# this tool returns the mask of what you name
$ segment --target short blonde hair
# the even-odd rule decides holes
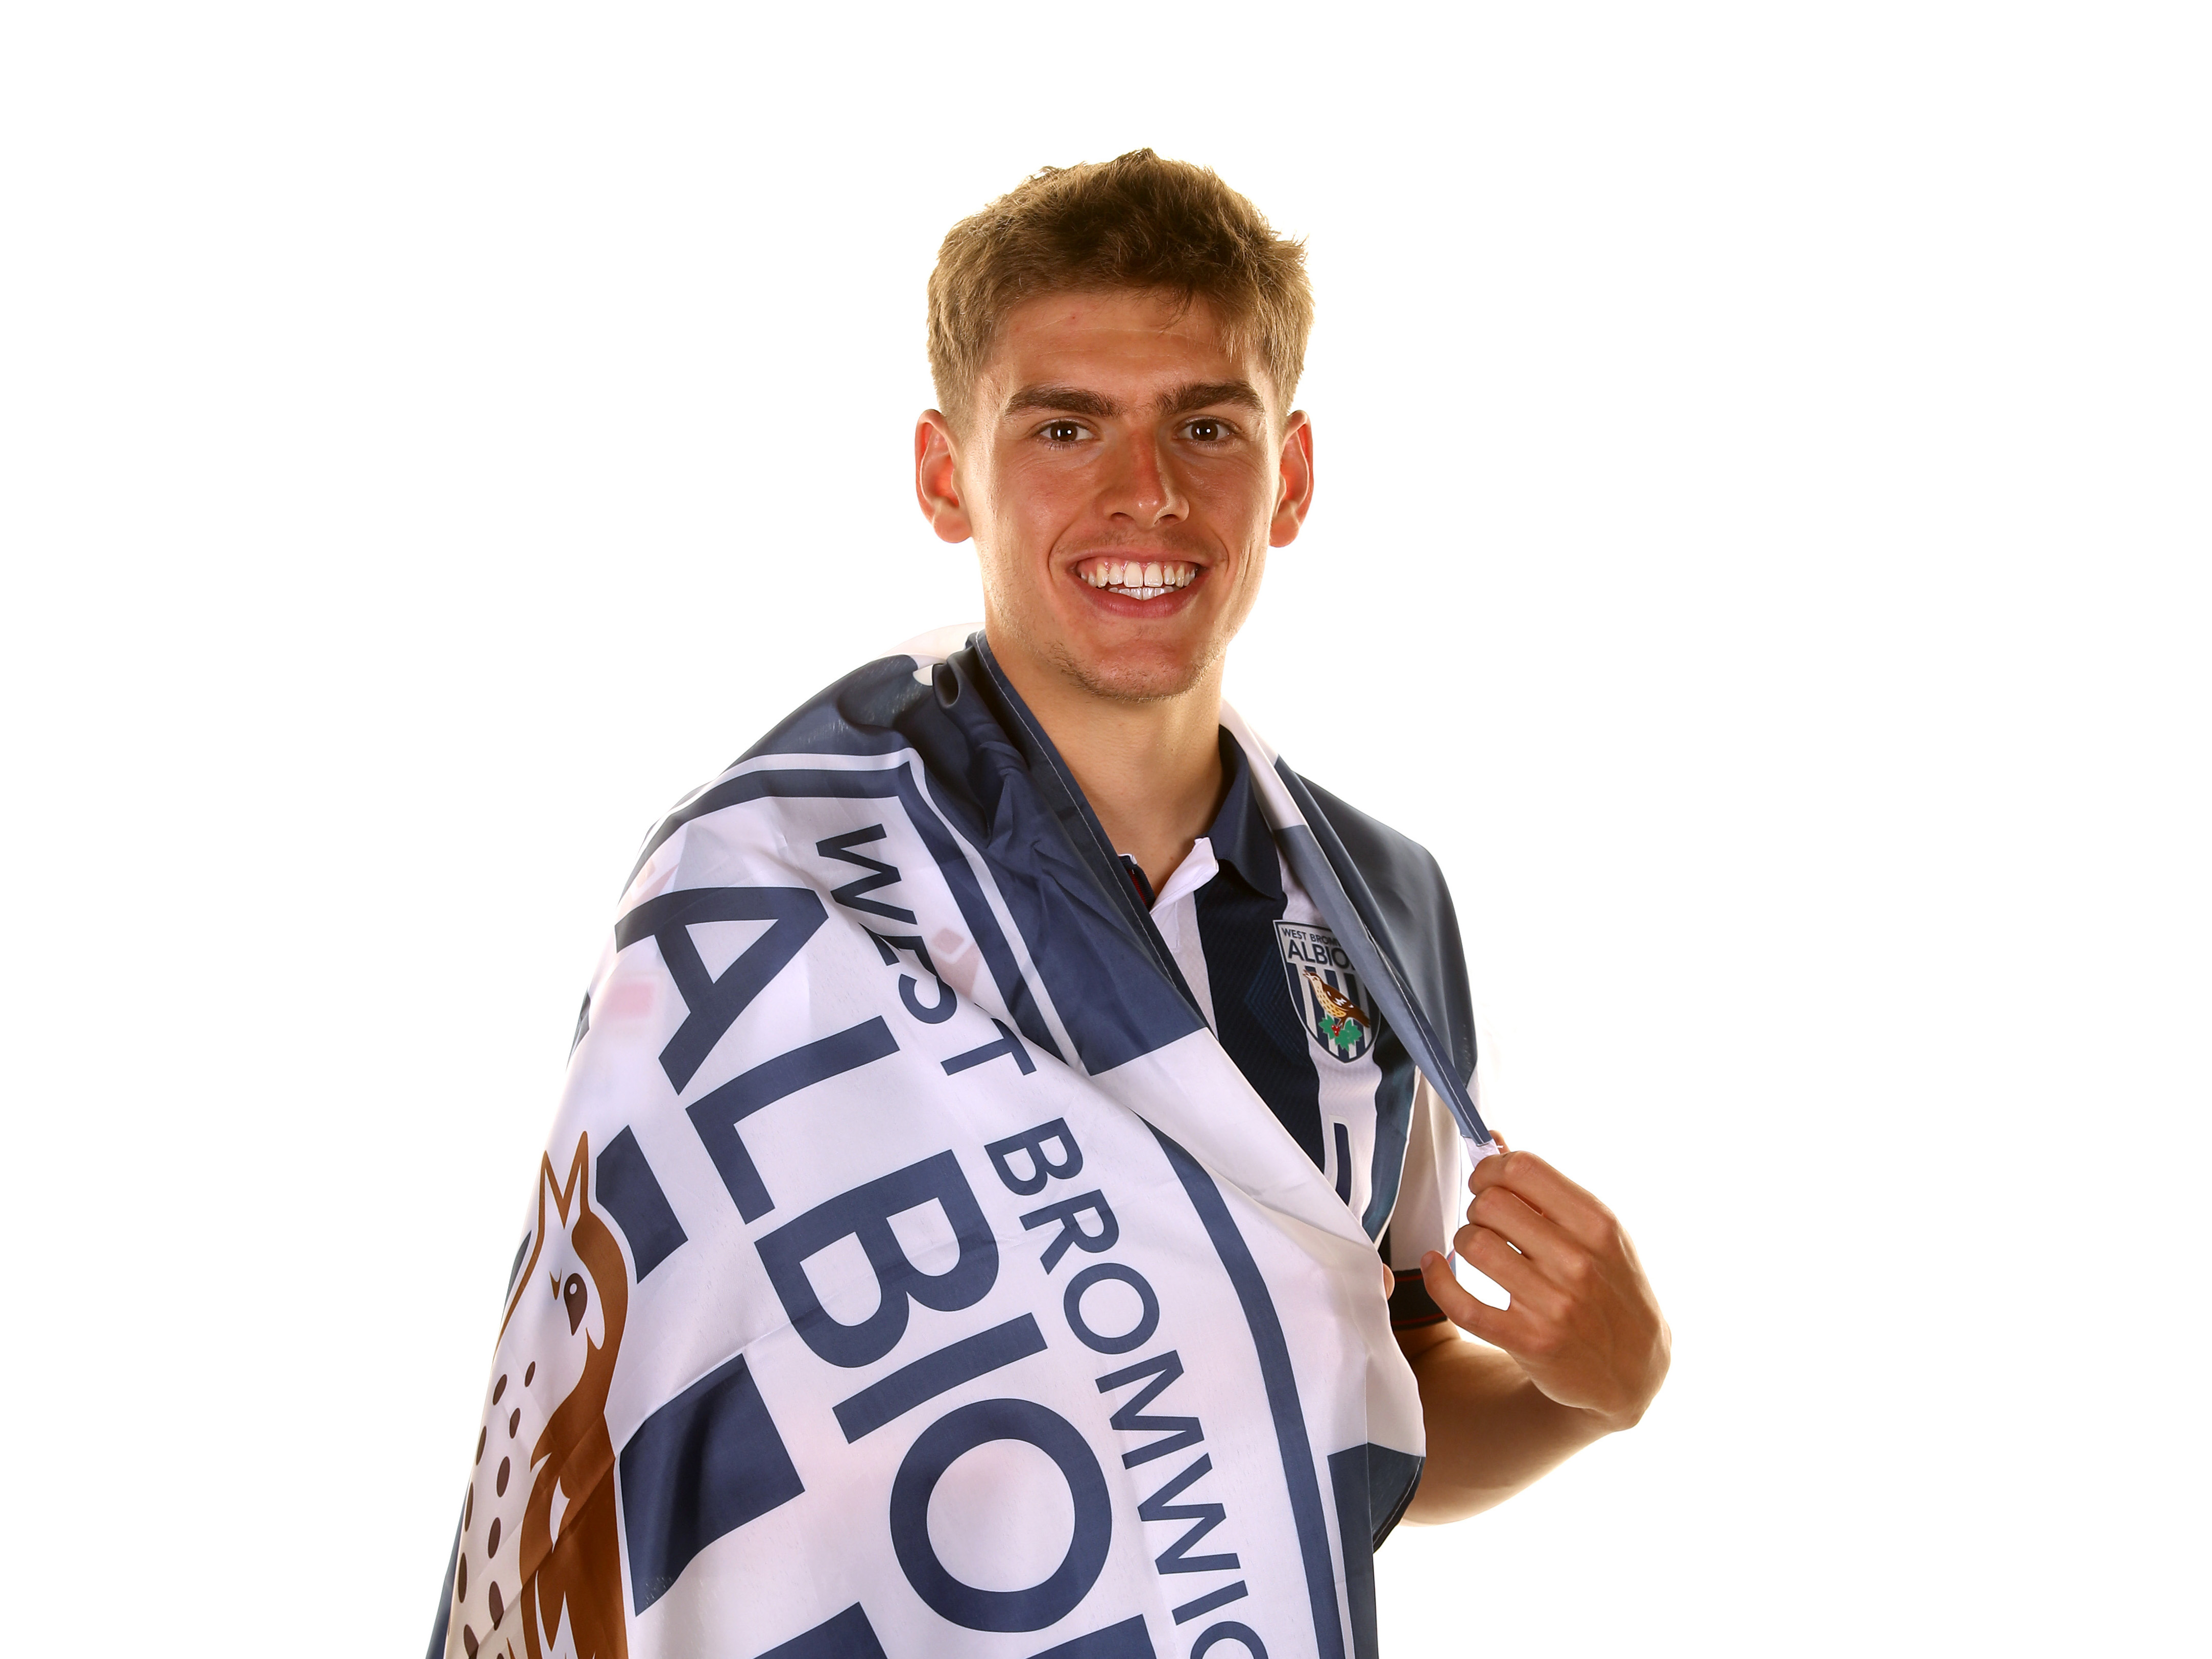
[[[957,429],[969,422],[975,381],[1009,311],[1038,294],[1132,288],[1172,294],[1184,304],[1204,299],[1224,322],[1232,350],[1255,348],[1273,384],[1278,414],[1288,409],[1300,376],[1314,309],[1302,243],[1278,236],[1253,204],[1206,167],[1160,158],[1146,148],[1105,162],[1045,168],[947,233],[928,283],[928,352],[939,406]]]

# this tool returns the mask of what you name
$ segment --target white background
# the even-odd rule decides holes
[[[1018,9],[815,14],[385,6],[11,9],[0,36],[0,539],[5,554],[7,1231],[10,1650],[414,1654],[428,1632],[507,1266],[586,974],[643,829],[815,688],[897,639],[980,610],[969,553],[932,539],[910,501],[909,428],[927,387],[921,288],[943,230],[1031,169],[1145,145],[1211,164],[1310,246],[1321,313],[1301,399],[1318,424],[1319,503],[1233,657],[1231,695],[1297,765],[1434,848],[1453,880],[1471,953],[1494,1121],[1612,1200],[1637,1237],[1676,1333],[1674,1374],[1646,1422],[1491,1516],[1394,1540],[1380,1564],[1390,1654],[2166,1653],[2203,1642],[2208,798],[2208,45],[2189,6]]]

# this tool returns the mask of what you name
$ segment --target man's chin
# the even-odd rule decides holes
[[[1212,662],[1174,655],[1085,656],[1063,649],[1053,653],[1058,672],[1089,694],[1106,700],[1138,703],[1169,701],[1188,694],[1202,683]]]
[[[1019,658],[1089,696],[1124,703],[1152,703],[1180,698],[1199,689],[1218,665],[1229,641],[1212,639],[1195,629],[1173,630],[1182,637],[1163,637],[1164,629],[1146,638],[1099,638],[1055,617],[1037,627],[1036,618],[1020,614],[993,614],[987,605],[987,630],[1002,658]]]

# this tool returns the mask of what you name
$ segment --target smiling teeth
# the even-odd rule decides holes
[[[1146,562],[1101,558],[1090,561],[1077,572],[1080,579],[1096,588],[1114,590],[1129,597],[1147,600],[1188,586],[1197,574],[1194,567],[1181,562]]]

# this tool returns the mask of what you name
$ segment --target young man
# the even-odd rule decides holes
[[[1195,929],[1205,957],[1249,943],[1251,897],[1275,898],[1275,869],[1212,873],[1225,843],[1219,812],[1231,786],[1219,737],[1225,650],[1257,600],[1268,550],[1295,540],[1314,497],[1313,429],[1293,398],[1312,313],[1301,247],[1274,237],[1256,210],[1207,173],[1144,151],[1105,165],[1048,173],[952,232],[932,283],[932,364],[944,409],[925,412],[916,426],[917,491],[923,512],[945,541],[974,540],[983,574],[987,636],[1000,667],[1049,736],[1144,893],[1195,899],[1170,911],[1179,945]],[[1510,1293],[1510,1309],[1494,1311],[1456,1284],[1438,1238],[1398,1242],[1427,1294],[1400,1297],[1400,1341],[1420,1384],[1429,1460],[1407,1520],[1446,1522],[1489,1508],[1591,1441],[1638,1420],[1668,1369],[1668,1334],[1626,1235],[1606,1206],[1533,1154],[1512,1152],[1477,1164],[1466,1222],[1451,1246]],[[1214,1025],[1247,1077],[1294,1133],[1309,1085],[1295,1060],[1279,1080],[1263,1036],[1235,1010]],[[1186,944],[1186,975],[1203,979]]]
[[[584,1005],[564,1098],[519,1248],[434,1649],[447,1654],[1148,1659],[1158,1653],[1356,1656],[1375,1651],[1372,1549],[1400,1517],[1442,1522],[1487,1507],[1644,1410],[1667,1370],[1668,1333],[1625,1234],[1601,1203],[1535,1157],[1498,1146],[1474,1108],[1473,1021],[1449,895],[1422,849],[1304,781],[1220,701],[1224,649],[1256,599],[1268,549],[1293,540],[1313,497],[1312,427],[1291,404],[1311,311],[1299,252],[1209,173],[1144,153],[1038,176],[949,234],[931,284],[931,356],[941,403],[916,428],[916,491],[939,536],[977,545],[986,627],[871,662],[798,711],[649,837]],[[1492,1310],[1455,1281],[1454,1248],[1510,1293]]]

